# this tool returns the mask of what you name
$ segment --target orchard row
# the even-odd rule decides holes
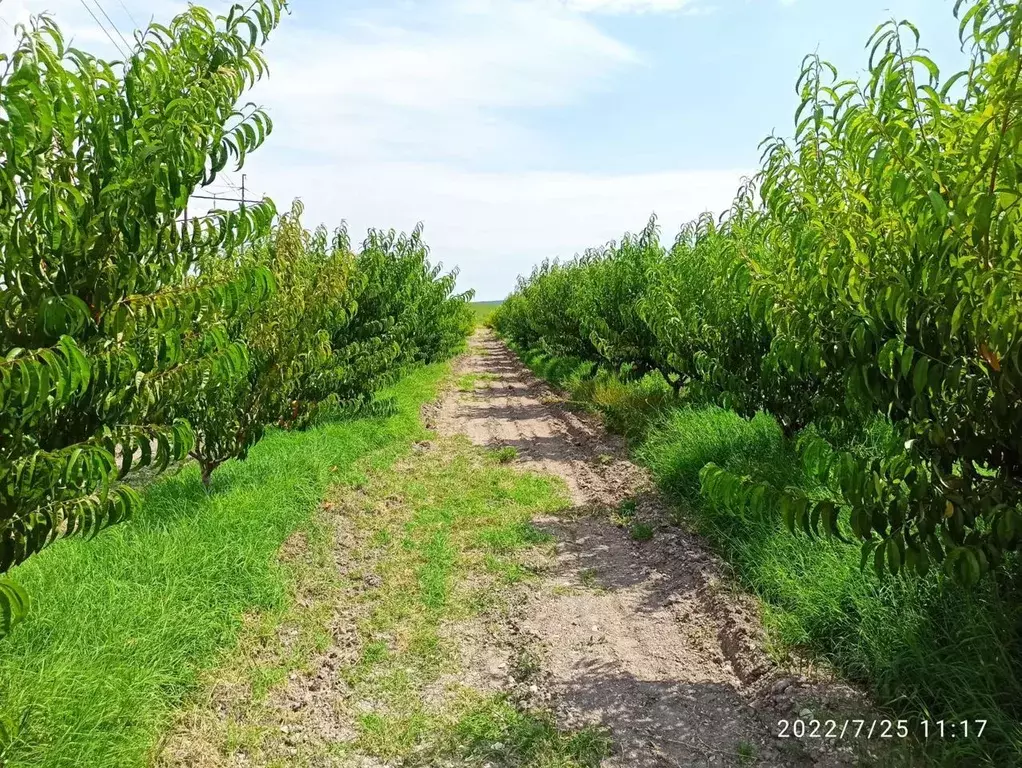
[[[1022,5],[1004,0],[969,0],[954,7],[968,66],[946,79],[919,46],[918,31],[908,22],[883,24],[869,41],[869,77],[862,83],[840,80],[834,68],[814,55],[806,59],[796,87],[801,97],[793,143],[773,137],[764,142],[763,166],[719,220],[707,215],[684,228],[670,248],[662,246],[654,220],[640,234],[583,254],[566,264],[546,262],[525,279],[493,319],[498,331],[520,345],[577,357],[630,376],[659,375],[684,399],[727,406],[746,416],[766,410],[794,437],[817,487],[811,492],[776,486],[764,478],[737,476],[709,464],[702,472],[703,493],[734,510],[774,508],[792,529],[860,542],[864,567],[922,574],[937,566],[968,585],[1017,552],[1022,542],[1022,18]],[[892,423],[896,438],[881,446],[859,439],[878,418]]]
[[[141,499],[125,480],[140,468],[160,469],[190,457],[198,462],[204,484],[224,461],[243,458],[268,427],[297,428],[369,406],[377,390],[410,365],[446,358],[462,344],[472,321],[466,294],[456,295],[454,277],[431,265],[418,228],[410,236],[372,230],[359,251],[351,249],[345,230],[308,232],[301,224],[299,203],[280,217],[269,200],[188,220],[185,207],[196,188],[211,183],[231,159],[239,166],[273,128],[262,110],[235,105],[267,68],[259,47],[280,21],[283,0],[257,0],[247,11],[237,5],[224,17],[193,6],[167,26],[154,25],[139,35],[130,60],[114,65],[67,47],[58,28],[44,16],[20,31],[16,52],[0,61],[0,433],[0,574],[62,537],[91,534],[129,517]],[[14,582],[0,579],[0,635],[24,615],[28,598]]]

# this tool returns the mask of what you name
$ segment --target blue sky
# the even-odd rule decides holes
[[[284,209],[295,196],[305,201],[307,225],[347,223],[355,241],[370,227],[408,229],[421,219],[435,259],[460,269],[459,286],[477,290],[477,299],[499,299],[513,287],[515,278],[544,257],[564,257],[640,228],[655,211],[667,236],[704,210],[719,211],[728,205],[742,175],[756,171],[759,142],[773,131],[790,135],[797,98],[793,88],[803,55],[815,51],[838,66],[843,76],[860,76],[866,65],[865,42],[878,23],[893,16],[916,22],[932,55],[948,74],[962,63],[951,0],[417,0],[364,2],[292,0],[292,10],[266,48],[272,74],[252,95],[275,119],[275,133],[244,167],[249,190],[270,195]],[[114,49],[83,3],[108,27],[94,0],[0,0],[0,36],[9,48],[10,25],[44,9],[51,11],[81,47],[114,58]],[[117,27],[128,39],[136,21],[166,20],[185,5],[174,0],[98,0]],[[227,9],[226,0],[212,0],[206,6]],[[216,189],[232,195],[226,178]],[[240,173],[231,172],[229,182],[240,185]]]

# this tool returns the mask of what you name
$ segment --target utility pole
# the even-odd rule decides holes
[[[247,174],[242,173],[241,196],[241,206],[242,212],[244,212],[245,206],[245,200],[246,196],[245,194],[246,182]]]

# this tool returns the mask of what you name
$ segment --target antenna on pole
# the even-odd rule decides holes
[[[245,206],[245,202],[246,194],[245,194],[247,174],[242,173],[241,194],[241,206],[242,212],[244,212]]]

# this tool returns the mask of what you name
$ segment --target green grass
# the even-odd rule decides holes
[[[489,382],[495,381],[500,378],[494,374],[484,373],[472,373],[470,374],[465,374],[459,377],[456,382],[459,391],[466,392],[472,392],[476,390],[479,383],[485,383],[485,388],[489,388]]]
[[[502,697],[495,697],[468,707],[444,735],[447,747],[439,752],[451,757],[456,756],[470,764],[479,765],[529,766],[533,768],[597,768],[610,751],[611,744],[608,735],[599,729],[588,728],[575,732],[565,733],[556,727],[553,716],[547,712],[524,712]]]
[[[559,730],[550,711],[525,711],[501,695],[484,697],[465,690],[452,705],[455,715],[447,719],[434,718],[423,712],[398,720],[369,713],[360,717],[359,724],[367,753],[388,755],[404,766],[430,768],[439,765],[473,766],[478,768],[502,766],[521,768],[598,768],[611,749],[611,742],[606,730],[592,727],[571,731]]]
[[[860,571],[858,548],[827,541],[813,541],[789,534],[773,509],[760,517],[748,511],[739,515],[712,505],[698,495],[698,472],[710,460],[732,471],[767,478],[781,486],[811,487],[791,447],[772,418],[762,414],[749,421],[717,408],[678,409],[665,417],[636,452],[663,488],[684,503],[690,517],[735,567],[741,578],[764,599],[768,627],[781,648],[806,649],[872,689],[880,701],[904,717],[938,720],[987,719],[990,723],[982,741],[926,744],[935,759],[952,762],[974,760],[999,765],[1015,763],[1022,755],[1022,674],[1020,652],[1022,637],[1022,592],[1016,567],[973,590],[964,590],[935,576],[927,579],[879,579],[870,571]]]
[[[410,765],[443,765],[455,758],[468,765],[496,764],[559,768],[596,766],[608,750],[607,736],[597,729],[559,732],[548,712],[522,710],[503,696],[483,696],[457,683],[458,656],[450,638],[457,635],[457,622],[500,614],[506,594],[494,586],[519,583],[533,577],[518,555],[535,546],[548,545],[552,538],[529,523],[534,514],[552,513],[569,505],[560,484],[551,478],[512,471],[491,453],[459,439],[434,442],[434,449],[379,475],[366,488],[365,514],[355,518],[364,538],[381,543],[376,550],[364,553],[382,582],[372,594],[370,612],[358,627],[361,638],[386,638],[384,645],[365,655],[348,677],[351,702],[374,702],[373,711],[357,714],[357,753]],[[443,676],[453,673],[440,708],[429,702],[422,692]]]
[[[416,371],[388,391],[394,402],[393,416],[325,425],[303,433],[272,433],[253,449],[248,461],[225,464],[214,476],[211,495],[204,492],[194,465],[145,489],[143,510],[133,522],[108,530],[92,541],[63,541],[16,569],[13,575],[35,598],[31,616],[4,642],[0,662],[0,716],[13,718],[31,712],[23,738],[7,756],[11,766],[115,768],[146,765],[155,743],[173,722],[175,712],[201,676],[235,644],[246,613],[278,609],[288,598],[287,580],[276,553],[292,532],[309,524],[329,485],[364,481],[360,467],[387,466],[424,432],[418,417],[419,406],[434,395],[446,368],[434,366]]]
[[[629,533],[632,539],[639,542],[643,542],[651,540],[654,535],[654,529],[649,524],[638,522],[631,524],[629,529]]]
[[[925,745],[927,764],[1022,764],[1022,570],[1016,561],[974,590],[961,589],[933,574],[925,580],[904,578],[879,580],[870,572],[860,572],[858,547],[794,536],[784,528],[776,509],[757,515],[718,508],[700,496],[699,471],[710,461],[734,472],[767,479],[780,486],[811,487],[792,446],[773,419],[763,413],[749,420],[721,408],[675,403],[663,381],[653,375],[637,383],[625,383],[605,371],[591,377],[591,365],[527,351],[521,356],[538,374],[567,389],[573,402],[602,414],[608,425],[629,436],[635,458],[650,469],[660,488],[675,500],[684,519],[710,540],[749,589],[761,597],[774,653],[782,655],[794,650],[825,660],[845,675],[871,689],[880,703],[901,717],[936,720],[989,719],[983,740],[931,741]],[[884,440],[882,423],[856,439],[865,446]]]
[[[738,761],[740,765],[754,765],[756,761],[757,750],[754,744],[747,742],[741,742],[736,751]]]
[[[664,409],[673,406],[675,399],[672,390],[661,377],[650,375],[636,382],[624,383],[612,372],[601,369],[593,373],[593,365],[576,359],[552,356],[540,351],[516,349],[524,363],[539,376],[567,391],[570,396],[569,405],[601,415],[607,428],[624,435],[633,440],[639,440]]]
[[[255,765],[296,767],[381,761],[408,766],[462,765],[478,767],[502,765],[535,768],[595,768],[610,749],[603,729],[560,730],[548,710],[526,708],[507,695],[479,692],[470,687],[478,669],[474,663],[462,676],[462,646],[471,652],[480,633],[501,632],[517,599],[508,587],[536,578],[536,548],[550,550],[552,537],[531,525],[533,515],[554,513],[570,505],[558,479],[514,471],[466,439],[431,436],[428,450],[408,451],[398,460],[369,466],[357,486],[339,485],[329,491],[310,530],[323,532],[299,547],[289,544],[285,561],[291,568],[292,606],[246,623],[237,651],[210,673],[181,716],[168,752],[179,755],[183,746],[227,765],[241,752]],[[270,692],[318,672],[324,658],[344,657],[338,686],[320,690],[318,705],[329,710],[351,738],[340,741],[312,725],[296,750],[281,734],[304,723],[305,711],[294,712]],[[512,635],[509,670],[520,682],[537,675],[541,658],[522,635]],[[247,694],[258,680],[260,696]]]
[[[516,460],[519,454],[516,448],[512,446],[505,446],[491,451],[491,455],[501,464],[507,464]]]
[[[495,301],[483,301],[471,302],[470,306],[473,312],[476,324],[483,325],[503,302],[503,300]]]

